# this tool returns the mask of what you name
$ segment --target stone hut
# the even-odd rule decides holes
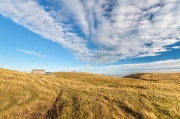
[[[46,73],[45,70],[43,70],[33,69],[31,72],[31,74],[45,74]]]

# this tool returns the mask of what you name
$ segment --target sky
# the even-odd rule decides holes
[[[133,73],[142,72],[180,72],[180,1],[178,0],[0,0],[0,67],[15,70],[29,72],[33,69],[44,69],[47,71],[68,71],[87,72],[118,76],[122,76]]]

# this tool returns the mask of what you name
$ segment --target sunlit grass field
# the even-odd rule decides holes
[[[172,74],[136,74],[128,76],[125,78],[119,78],[100,75],[87,73],[63,72],[59,72],[46,75],[37,75],[13,71],[4,69],[0,69],[0,119],[180,119],[180,74],[176,73]]]

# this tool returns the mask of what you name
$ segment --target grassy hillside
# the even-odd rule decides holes
[[[153,81],[158,80],[180,80],[180,73],[135,73],[137,74],[133,74],[123,77],[126,78],[132,78],[136,79],[149,80],[155,80]]]
[[[0,69],[0,118],[5,119],[43,119],[47,118],[54,119],[56,118],[61,119],[180,119],[180,74],[168,74],[168,78],[166,74],[144,74],[138,77],[132,75],[127,78],[117,78],[93,74],[85,73],[75,73],[71,72],[67,73],[63,72],[59,73],[55,73],[48,75],[36,75],[24,73],[2,69]]]

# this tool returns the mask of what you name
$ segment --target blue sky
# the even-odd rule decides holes
[[[48,71],[79,71],[105,74],[112,75],[124,75],[137,72],[180,72],[180,13],[179,0],[141,0],[141,2],[138,0],[92,0],[88,1],[82,0],[6,0],[0,2],[0,67],[5,68],[28,72],[32,69],[44,69]]]

